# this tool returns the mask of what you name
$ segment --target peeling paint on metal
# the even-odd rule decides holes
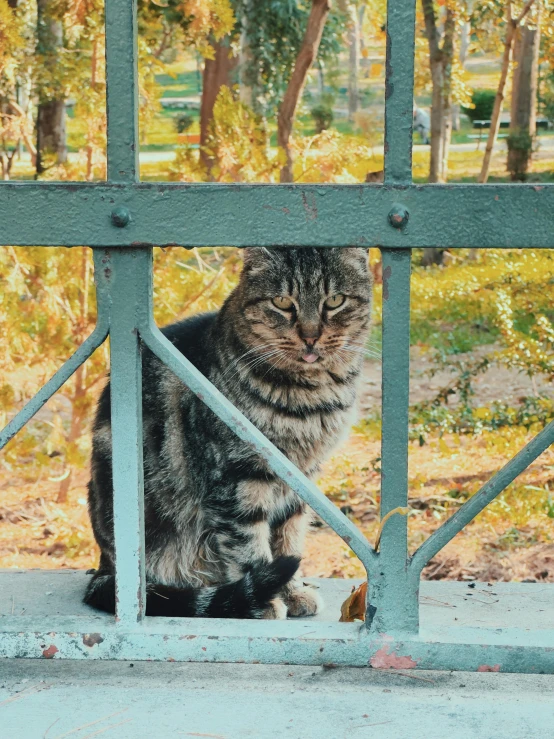
[[[384,301],[388,301],[389,297],[389,280],[392,275],[392,268],[389,264],[383,271],[382,296]]]
[[[500,664],[491,665],[483,664],[484,665],[480,665],[477,669],[477,672],[500,672]]]
[[[316,220],[318,215],[318,209],[315,195],[311,193],[307,193],[302,191],[301,195],[304,209],[306,213],[307,220],[312,221]]]
[[[102,643],[105,639],[98,633],[92,633],[84,635],[82,640],[84,645],[91,648],[96,645]]]
[[[369,663],[371,667],[379,669],[412,669],[417,667],[417,662],[409,656],[400,655],[393,651],[389,652],[389,647],[385,646],[376,652],[370,659]]]
[[[59,651],[57,647],[53,644],[47,648],[43,650],[42,654],[45,659],[53,659],[55,655]]]

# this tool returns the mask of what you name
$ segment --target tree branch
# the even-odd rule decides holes
[[[324,27],[330,8],[330,0],[313,0],[304,37],[296,60],[295,66],[279,109],[278,120],[278,144],[285,152],[287,160],[281,171],[280,182],[291,182],[293,178],[292,167],[292,158],[290,150],[290,141],[295,113],[309,71],[316,59]]]
[[[516,27],[520,25],[523,20],[528,13],[535,2],[535,0],[528,0],[528,1],[524,7],[520,14],[514,22],[514,23]]]
[[[428,41],[431,57],[435,60],[439,60],[441,53],[439,42],[439,34],[437,29],[434,5],[434,0],[421,0],[422,8],[424,16],[426,34]]]

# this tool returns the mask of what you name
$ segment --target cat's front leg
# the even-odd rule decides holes
[[[272,543],[273,556],[288,555],[302,557],[306,532],[311,515],[305,512],[304,505],[274,531]],[[323,607],[323,601],[315,589],[311,587],[303,585],[301,578],[295,577],[281,592],[282,599],[286,605],[289,616],[298,617],[311,616],[321,611]]]
[[[270,542],[271,536],[271,530],[267,521],[257,521],[253,523],[235,524],[231,532],[220,533],[217,537],[217,548],[224,561],[226,577],[229,583],[240,580],[251,565],[260,561],[271,562],[273,558]],[[262,618],[271,620],[287,618],[287,606],[281,597],[275,597],[263,613]]]

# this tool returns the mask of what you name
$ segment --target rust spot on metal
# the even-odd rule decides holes
[[[394,84],[392,80],[393,74],[393,69],[391,63],[391,47],[392,43],[390,35],[387,30],[386,37],[386,71],[385,94],[385,99],[389,99],[393,95],[394,89]]]
[[[483,664],[484,665],[480,665],[477,669],[477,672],[499,672],[500,670],[500,664],[491,665]]]
[[[382,283],[383,286],[382,290],[382,294],[383,300],[387,301],[389,298],[389,294],[388,281],[392,274],[392,268],[389,264],[383,272],[382,277],[383,282]]]
[[[301,195],[304,209],[306,213],[308,220],[316,220],[318,215],[317,203],[314,195],[311,195],[309,199],[305,192],[302,192]]]
[[[93,647],[94,645],[102,643],[105,639],[98,633],[92,633],[83,635],[83,644],[88,647]]]
[[[202,651],[207,651],[207,648],[206,647],[202,647]]]
[[[54,658],[54,655],[59,651],[57,647],[53,644],[48,647],[48,648],[44,649],[42,653],[44,658],[46,659],[50,659]]]
[[[417,667],[417,662],[409,656],[399,655],[393,651],[389,652],[386,646],[378,650],[370,659],[370,666],[377,669],[412,669]]]

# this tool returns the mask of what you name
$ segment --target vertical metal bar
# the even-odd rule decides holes
[[[142,619],[145,609],[144,527],[141,363],[137,316],[141,301],[148,302],[148,297],[137,289],[137,270],[148,271],[148,258],[137,256],[152,249],[119,251],[108,249],[96,260],[109,285],[110,317],[110,350],[114,507],[114,532],[116,559],[116,619],[121,625],[131,625]],[[106,40],[107,120],[108,180],[112,182],[136,182],[139,175],[138,144],[138,53],[137,0],[105,0]]]
[[[381,519],[396,508],[408,506],[408,443],[410,291],[411,249],[397,251],[382,249],[383,271],[383,326],[381,490]],[[416,0],[387,0],[386,92],[385,113],[385,184],[409,185],[412,180],[412,146],[415,18]],[[418,595],[419,579],[408,569],[407,516],[396,514],[385,523],[381,538],[378,577],[369,580],[366,625],[376,632],[412,632],[418,630]],[[389,216],[391,227],[404,228],[402,207],[397,204],[395,217]]]
[[[138,325],[138,312],[151,304],[151,248],[121,250],[111,249],[95,252],[95,265],[98,276],[108,287],[104,298],[108,303],[110,314],[110,344],[112,451],[114,497],[113,508],[116,569],[116,603],[118,624],[130,626],[141,620],[145,611],[144,524],[143,483],[142,406],[141,359]],[[150,285],[150,292],[144,293],[144,285]]]
[[[133,182],[138,180],[139,169],[138,150],[138,123],[137,18],[137,0],[105,0],[105,11],[107,103],[107,136],[108,180],[112,182]]]
[[[416,0],[388,0],[387,7],[386,91],[385,116],[385,184],[410,184],[412,179],[412,144],[415,20]]]
[[[408,506],[408,418],[409,394],[410,301],[411,250],[383,250],[383,330],[381,488],[381,519],[396,508]],[[378,632],[416,631],[418,624],[418,577],[412,577],[408,569],[408,527],[407,515],[395,514],[386,522],[382,533],[378,577],[368,583],[369,625]]]

